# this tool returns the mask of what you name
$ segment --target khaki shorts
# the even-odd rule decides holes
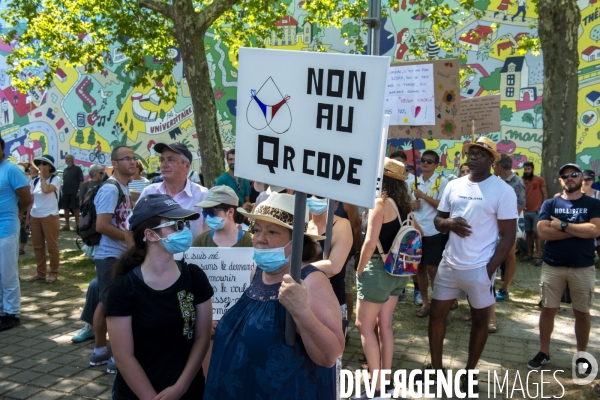
[[[354,257],[352,257],[346,262],[345,279],[345,294],[353,294],[353,288],[356,283],[356,275],[355,264],[356,262]]]
[[[593,305],[596,275],[595,266],[574,268],[568,267],[556,267],[543,263],[541,274],[541,295],[542,305],[547,308],[560,308],[560,301],[566,286],[568,284],[572,301],[572,309],[586,313],[591,309]]]
[[[407,285],[410,277],[398,277],[388,274],[384,269],[384,264],[379,254],[374,254],[366,265],[362,276],[357,276],[357,298],[374,303],[385,303],[392,296],[397,297]]]

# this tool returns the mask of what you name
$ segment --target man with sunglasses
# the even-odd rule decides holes
[[[126,249],[125,234],[126,224],[132,210],[132,203],[128,188],[128,184],[134,174],[137,167],[134,151],[124,145],[114,149],[111,154],[111,162],[113,169],[113,174],[98,190],[94,199],[97,214],[96,221],[96,229],[102,236],[94,254],[94,261],[98,280],[99,302],[94,313],[93,324],[95,346],[90,358],[90,365],[94,366],[108,364],[107,373],[116,373],[116,367],[107,346],[106,336],[107,332],[105,313],[105,306],[108,294],[108,290],[113,281],[113,270],[117,260]]]
[[[417,276],[422,300],[422,307],[415,312],[418,318],[428,317],[430,308],[427,290],[430,278],[433,285],[446,243],[449,235],[440,233],[435,227],[434,220],[441,197],[448,181],[434,170],[439,166],[439,156],[434,150],[427,150],[421,154],[421,166],[422,174],[412,184],[409,188],[413,202],[413,213],[423,232],[422,244],[423,250],[423,258],[418,270]],[[453,308],[459,307],[456,302]]]
[[[192,154],[185,144],[177,142],[168,144],[164,143],[158,143],[154,145],[154,150],[160,154],[160,168],[162,175],[163,181],[158,183],[151,184],[144,189],[140,196],[138,201],[150,194],[166,194],[170,196],[183,208],[195,211],[201,213],[202,208],[195,205],[204,200],[208,193],[208,189],[195,183],[187,179],[190,170],[192,159]],[[202,215],[197,220],[191,221],[191,230],[194,237],[195,237],[207,229],[204,223],[204,218]],[[128,237],[131,232],[127,231]]]
[[[577,345],[576,364],[587,363],[591,371],[591,364],[584,359],[582,353],[586,351],[590,332],[590,310],[593,304],[596,275],[594,262],[595,238],[600,236],[600,200],[584,195],[581,190],[583,182],[582,169],[576,164],[570,163],[561,167],[559,171],[560,181],[563,191],[561,195],[545,201],[541,209],[537,228],[540,239],[545,240],[541,278],[541,291],[542,307],[539,320],[540,352],[526,364],[529,369],[539,370],[550,361],[549,345],[555,319],[565,287],[569,287],[575,319],[575,334]]]

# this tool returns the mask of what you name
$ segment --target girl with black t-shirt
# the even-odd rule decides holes
[[[173,254],[186,251],[193,242],[188,220],[199,219],[199,214],[191,210],[182,209],[171,197],[163,194],[152,194],[137,202],[130,219],[135,245],[122,255],[115,268],[115,280],[109,292],[106,308],[106,319],[114,357],[118,370],[113,386],[113,399],[153,398],[184,399],[203,399],[204,379],[201,367],[210,340],[211,330],[213,290],[204,272],[196,266],[174,261]]]

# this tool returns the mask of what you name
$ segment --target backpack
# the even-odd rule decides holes
[[[384,263],[384,268],[387,273],[393,276],[404,277],[416,275],[422,256],[422,246],[421,233],[414,227],[411,213],[406,220],[402,222],[398,209],[393,199],[388,198],[396,211],[399,221],[401,221],[401,226],[392,243],[390,250],[387,254],[383,254],[383,250],[380,242],[378,241],[377,247]]]
[[[80,216],[78,228],[78,234],[86,245],[91,246],[95,246],[99,244],[102,234],[96,231],[96,221],[97,215],[94,200],[99,189],[106,184],[111,184],[116,186],[118,190],[118,199],[114,214],[115,213],[118,226],[120,217],[116,214],[116,210],[125,200],[125,196],[118,182],[114,180],[108,180],[90,189],[86,193],[80,208]]]
[[[33,188],[34,190],[36,186],[40,179],[40,177],[39,176],[35,178],[33,182]],[[59,203],[60,205],[60,198],[57,192],[57,190],[54,191],[57,200]],[[51,176],[48,182],[49,186],[51,184],[53,179],[56,175],[51,175]]]

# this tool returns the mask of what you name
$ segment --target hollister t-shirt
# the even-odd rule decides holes
[[[561,240],[547,240],[544,245],[543,261],[550,266],[587,267],[594,265],[595,239],[591,238],[585,239],[576,237],[572,237]],[[565,200],[560,196],[545,201],[542,205],[539,217],[540,221],[545,220],[550,221],[552,216],[562,221],[576,224],[589,222],[595,218],[600,218],[600,200],[587,196],[583,196],[577,200]]]
[[[495,250],[499,231],[498,220],[504,220],[517,219],[517,199],[514,189],[501,179],[494,175],[479,183],[471,182],[467,176],[448,182],[437,210],[450,213],[450,218],[463,217],[471,227],[472,234],[466,238],[462,238],[450,230],[449,239],[443,255],[445,261],[453,268],[464,270],[476,268],[487,265]]]

